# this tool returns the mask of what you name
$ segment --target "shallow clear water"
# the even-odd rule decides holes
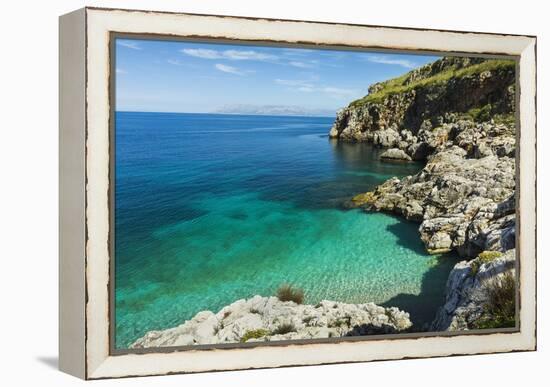
[[[378,162],[379,150],[365,144],[338,144],[325,137],[334,118],[304,117],[282,117],[118,112],[116,116],[115,292],[116,346],[124,348],[149,330],[176,326],[202,310],[216,310],[238,299],[256,295],[273,295],[280,283],[289,282],[304,289],[307,303],[315,303],[323,299],[357,303],[370,301],[403,308],[411,313],[416,327],[428,321],[442,302],[445,281],[453,262],[452,258],[427,256],[418,235],[417,225],[389,215],[342,209],[342,202],[355,194],[369,190],[389,178],[415,173],[421,166],[417,164],[391,164]]]

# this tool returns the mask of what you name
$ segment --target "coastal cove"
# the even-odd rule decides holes
[[[237,300],[257,295],[272,296],[283,282],[303,288],[307,305],[325,300],[356,304],[372,302],[384,306],[395,306],[410,313],[414,329],[422,329],[433,320],[438,309],[445,301],[445,286],[449,273],[458,260],[452,255],[428,255],[418,233],[418,224],[393,215],[346,208],[344,203],[358,193],[371,191],[392,177],[403,177],[417,173],[425,164],[418,162],[381,162],[380,155],[384,150],[367,143],[349,143],[330,140],[327,135],[335,117],[259,116],[207,114],[116,112],[115,227],[115,298],[116,348],[125,348],[149,331],[177,326],[204,310],[217,311]]]

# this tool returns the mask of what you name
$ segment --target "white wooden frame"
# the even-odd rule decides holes
[[[411,29],[308,22],[89,8],[85,8],[60,17],[60,369],[85,379],[256,368],[410,358],[531,350],[536,350],[536,161],[536,37],[529,36]],[[519,186],[518,237],[520,273],[520,331],[469,335],[412,337],[333,343],[288,344],[281,346],[260,346],[241,348],[180,351],[114,355],[110,353],[109,314],[110,246],[109,242],[110,130],[109,82],[110,64],[110,38],[112,32],[143,34],[187,38],[199,37],[256,42],[380,49],[519,56]]]

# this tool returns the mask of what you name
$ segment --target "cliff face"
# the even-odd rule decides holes
[[[508,327],[515,327],[515,248],[503,254],[495,254],[485,253],[473,260],[460,262],[452,270],[447,281],[446,298],[445,304],[440,308],[430,330],[437,331],[455,331],[485,328]]]
[[[446,57],[394,79],[372,85],[367,96],[353,102],[346,108],[340,111],[330,132],[330,137],[348,141],[362,141],[371,142],[386,147],[398,146],[402,142],[411,142],[408,137],[416,135],[423,125],[433,127],[462,118],[482,119],[491,116],[507,116],[514,113],[515,75],[515,65],[513,61],[447,57]],[[422,159],[426,157],[425,153],[415,158]]]

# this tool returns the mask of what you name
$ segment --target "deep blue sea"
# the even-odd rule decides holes
[[[367,144],[344,144],[329,140],[327,136],[334,117],[306,117],[116,112],[115,284],[116,346],[123,349],[149,330],[168,328],[182,323],[202,310],[216,311],[233,301],[255,295],[273,295],[280,284],[288,282],[304,289],[307,303],[328,299],[354,303],[372,302],[401,307],[411,312],[416,328],[430,320],[443,299],[445,281],[454,259],[427,255],[419,238],[417,225],[389,215],[344,209],[342,203],[356,194],[370,190],[390,177],[413,174],[421,168],[420,164],[380,163],[379,150]]]

